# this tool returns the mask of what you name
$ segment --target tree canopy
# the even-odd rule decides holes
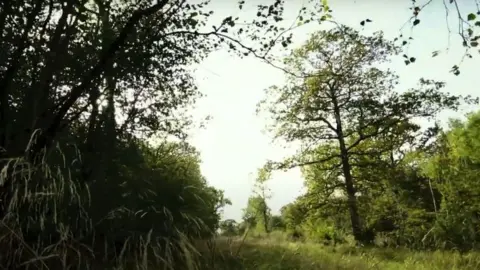
[[[387,166],[395,167],[401,158],[404,146],[421,149],[426,146],[430,137],[439,129],[435,126],[422,131],[419,125],[414,122],[420,118],[433,118],[443,109],[456,109],[463,98],[439,91],[445,84],[421,78],[418,89],[411,89],[401,93],[395,90],[398,80],[393,71],[381,69],[380,65],[397,52],[397,48],[390,42],[384,39],[382,33],[376,33],[371,36],[363,36],[353,29],[342,26],[340,28],[314,33],[304,46],[295,50],[285,61],[289,66],[291,73],[285,85],[272,87],[267,90],[267,97],[263,104],[273,117],[273,130],[277,138],[290,142],[298,141],[302,143],[302,150],[298,155],[279,164],[274,164],[275,168],[289,168],[297,166],[315,165],[316,171],[307,172],[314,181],[324,180],[333,192],[338,188],[346,194],[353,233],[357,241],[367,241],[362,223],[357,198],[367,192],[370,188],[362,189],[363,184],[358,180],[357,171],[371,161],[388,159]]]

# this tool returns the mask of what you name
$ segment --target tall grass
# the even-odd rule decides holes
[[[91,211],[97,206],[92,204],[92,200],[91,185],[78,180],[77,164],[81,162],[81,155],[76,147],[70,147],[64,152],[58,143],[56,148],[43,152],[41,161],[33,165],[23,157],[1,160],[0,177],[4,210],[4,214],[0,222],[0,269],[145,269],[199,269],[199,254],[193,243],[192,235],[187,235],[178,227],[172,226],[173,222],[167,219],[163,221],[168,228],[168,235],[158,233],[158,229],[153,226],[147,231],[119,230],[106,230],[109,224],[121,224],[130,220],[141,219],[141,215],[152,214],[150,208],[142,212],[120,205],[112,210],[101,219],[92,219]],[[190,224],[196,224],[201,231],[202,221],[195,217],[191,217]],[[168,216],[169,209],[162,209],[163,214]],[[98,194],[93,196],[108,196],[108,194]],[[154,193],[150,196],[162,196]]]

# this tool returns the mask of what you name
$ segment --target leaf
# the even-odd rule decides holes
[[[402,56],[407,59],[408,59],[408,56],[405,54]]]
[[[438,56],[439,52],[440,51],[435,51],[433,52],[432,53],[432,57],[434,57]]]
[[[404,40],[402,43],[402,45],[406,45],[408,42]]]
[[[476,21],[478,22],[475,22],[475,26],[480,26],[480,21]]]
[[[479,43],[477,41],[473,41],[469,44],[473,47],[477,47]]]
[[[366,22],[372,22],[372,20],[368,19],[364,20],[363,20],[359,23],[363,26],[364,26]]]
[[[420,20],[419,19],[415,19],[413,23],[413,26],[415,26],[419,24],[420,22]]]
[[[416,59],[415,57],[412,57],[408,60],[411,60],[409,61],[413,63],[417,60]]]
[[[468,13],[467,19],[468,21],[472,21],[476,19],[476,15],[474,13],[470,13],[469,15]]]
[[[409,65],[410,63],[410,61],[408,60],[406,60],[404,61],[406,65]]]
[[[451,73],[452,71],[454,75],[458,76],[460,74],[459,67],[456,65],[455,64],[452,68]]]

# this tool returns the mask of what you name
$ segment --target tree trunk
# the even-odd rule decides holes
[[[351,172],[351,166],[349,160],[348,151],[345,142],[342,125],[340,109],[337,101],[334,95],[332,99],[336,125],[336,127],[341,158],[342,167],[347,195],[347,199],[351,222],[352,228],[352,232],[356,241],[361,243],[365,242],[363,228],[358,210],[357,199],[355,193],[356,193]]]
[[[116,171],[113,167],[115,155],[115,142],[117,137],[116,134],[115,107],[115,101],[116,80],[114,70],[114,64],[112,60],[106,67],[104,72],[106,85],[105,90],[107,105],[103,112],[104,116],[103,118],[104,132],[102,135],[104,140],[101,156],[102,160],[102,179],[112,175]],[[103,51],[107,51],[111,44],[114,34],[111,23],[109,13],[110,7],[108,2],[106,7],[105,4],[97,1],[99,12],[102,22],[102,30],[103,36],[102,45]]]
[[[263,211],[263,215],[264,225],[265,233],[269,234],[269,229],[268,225],[269,221],[267,209],[266,202],[264,202],[265,206]]]

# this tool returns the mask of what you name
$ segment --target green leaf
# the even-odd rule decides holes
[[[415,19],[413,23],[413,26],[415,26],[419,24],[420,22],[420,20],[419,19]]]
[[[480,21],[476,21],[478,22],[475,22],[475,26],[480,26]]]
[[[468,13],[467,19],[468,21],[472,21],[476,19],[476,15],[474,13],[470,13],[469,15]]]
[[[473,47],[477,47],[479,43],[477,41],[473,41],[469,44]]]
[[[328,1],[326,0],[322,0],[322,4],[324,8],[328,9]]]

